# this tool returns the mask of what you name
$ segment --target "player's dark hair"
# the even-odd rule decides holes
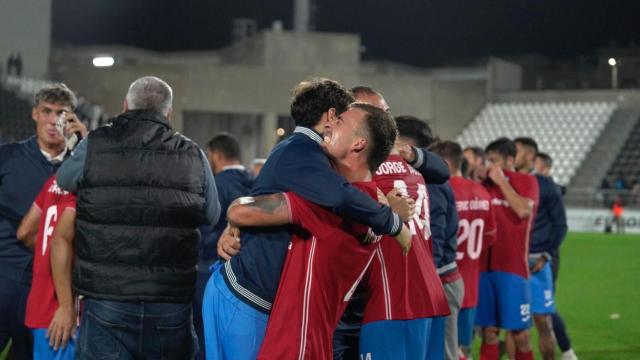
[[[548,168],[551,168],[553,164],[553,161],[551,157],[546,153],[540,152],[536,154],[536,157],[542,160]]]
[[[500,137],[489,144],[485,149],[485,153],[491,152],[495,152],[504,157],[504,158],[511,157],[515,158],[516,154],[516,148],[515,143],[511,140],[505,137]]]
[[[463,157],[460,169],[461,172],[464,177],[468,177],[469,168],[469,164],[464,156]]]
[[[485,151],[481,147],[475,146],[467,146],[463,151],[463,152],[470,151],[474,154],[474,156],[482,158],[483,162],[485,158]]]
[[[369,104],[360,102],[351,103],[351,108],[361,109],[367,113],[364,123],[365,136],[369,142],[369,150],[367,160],[369,168],[372,172],[376,171],[389,155],[394,145],[397,135],[397,129],[393,117],[387,112],[379,108]]]
[[[47,102],[53,104],[65,106],[69,106],[73,111],[77,105],[77,99],[74,93],[63,83],[58,83],[44,87],[37,92],[34,97],[34,107],[36,107],[42,102]]]
[[[525,147],[526,147],[534,151],[535,154],[539,153],[538,152],[538,147],[537,143],[533,138],[529,137],[519,137],[515,139],[514,138],[514,143],[518,143]]]
[[[464,158],[462,148],[458,143],[448,140],[435,143],[430,149],[433,152],[439,155],[443,158],[448,161],[455,170],[461,170]]]
[[[336,113],[339,114],[347,110],[349,105],[354,102],[354,98],[350,92],[337,82],[326,78],[313,78],[304,81],[297,85],[292,91],[293,97],[290,109],[290,113],[294,121],[297,126],[312,127],[316,125],[320,120],[323,114],[332,108],[336,108]]]
[[[219,152],[228,160],[236,160],[240,159],[241,155],[240,145],[237,139],[233,135],[229,133],[223,132],[213,137],[207,144],[207,149],[213,152],[215,151]]]
[[[398,129],[399,136],[413,139],[417,147],[424,148],[429,147],[434,141],[433,133],[428,123],[414,116],[403,115],[395,117],[395,121]]]

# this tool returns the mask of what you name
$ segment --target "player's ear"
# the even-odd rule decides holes
[[[359,152],[365,150],[367,144],[367,140],[364,138],[357,138],[352,145],[352,150],[356,152]]]

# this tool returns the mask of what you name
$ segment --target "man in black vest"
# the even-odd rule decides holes
[[[77,193],[76,247],[73,280],[74,289],[85,298],[76,355],[81,359],[114,356],[119,358],[172,359],[193,358],[197,347],[191,317],[198,256],[199,225],[215,223],[219,216],[219,205],[214,179],[206,157],[196,144],[173,130],[168,120],[172,110],[172,89],[167,83],[157,77],[142,77],[131,84],[124,103],[124,112],[107,125],[91,132],[59,170],[57,177],[60,188]]]

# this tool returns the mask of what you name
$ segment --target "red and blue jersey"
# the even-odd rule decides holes
[[[300,226],[293,233],[262,346],[258,358],[265,359],[302,359],[311,358],[324,359],[332,357],[332,340],[334,331],[353,293],[363,277],[366,270],[373,257],[377,244],[362,245],[360,240],[369,236],[373,236],[368,227],[343,218],[322,207],[303,199],[292,192],[286,193],[291,223]],[[374,182],[364,182],[353,184],[374,198],[377,190]]]
[[[476,306],[478,299],[478,287],[481,255],[493,244],[496,230],[495,218],[492,210],[490,194],[480,184],[462,177],[452,177],[449,181],[455,195],[457,212],[459,220],[457,238],[458,244],[456,258],[459,271],[463,279],[465,289],[462,308],[471,308]]]
[[[30,328],[48,328],[49,325],[58,306],[51,269],[50,256],[50,246],[57,221],[65,210],[75,211],[76,205],[76,197],[72,194],[59,188],[56,182],[55,176],[51,176],[45,183],[41,191],[35,200],[34,204],[41,212],[36,243],[34,251],[32,286],[27,301],[25,321],[25,325]]]
[[[488,254],[489,270],[509,273],[528,278],[529,274],[528,258],[530,237],[539,202],[539,190],[538,183],[534,176],[510,171],[503,171],[509,183],[519,195],[532,201],[534,206],[529,216],[521,218],[512,210],[499,187],[489,180],[483,184],[491,197],[491,202],[495,216],[497,230],[494,244]]]
[[[367,323],[380,320],[406,320],[447,315],[449,310],[443,287],[434,265],[430,241],[431,233],[429,223],[429,198],[424,177],[398,155],[391,155],[376,171],[374,179],[379,188],[386,194],[394,188],[400,188],[403,193],[416,201],[416,214],[408,223],[412,236],[412,246],[406,257],[394,238],[384,236],[380,243],[366,278],[368,294],[363,323]]]

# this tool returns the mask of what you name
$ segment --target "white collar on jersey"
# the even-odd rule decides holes
[[[300,126],[298,126],[294,129],[294,133],[301,133],[305,135],[319,144],[321,144],[323,140],[320,134],[309,128]]]
[[[243,165],[237,164],[239,165],[232,165],[224,166],[221,170],[221,171],[230,170],[245,170],[245,168]]]

